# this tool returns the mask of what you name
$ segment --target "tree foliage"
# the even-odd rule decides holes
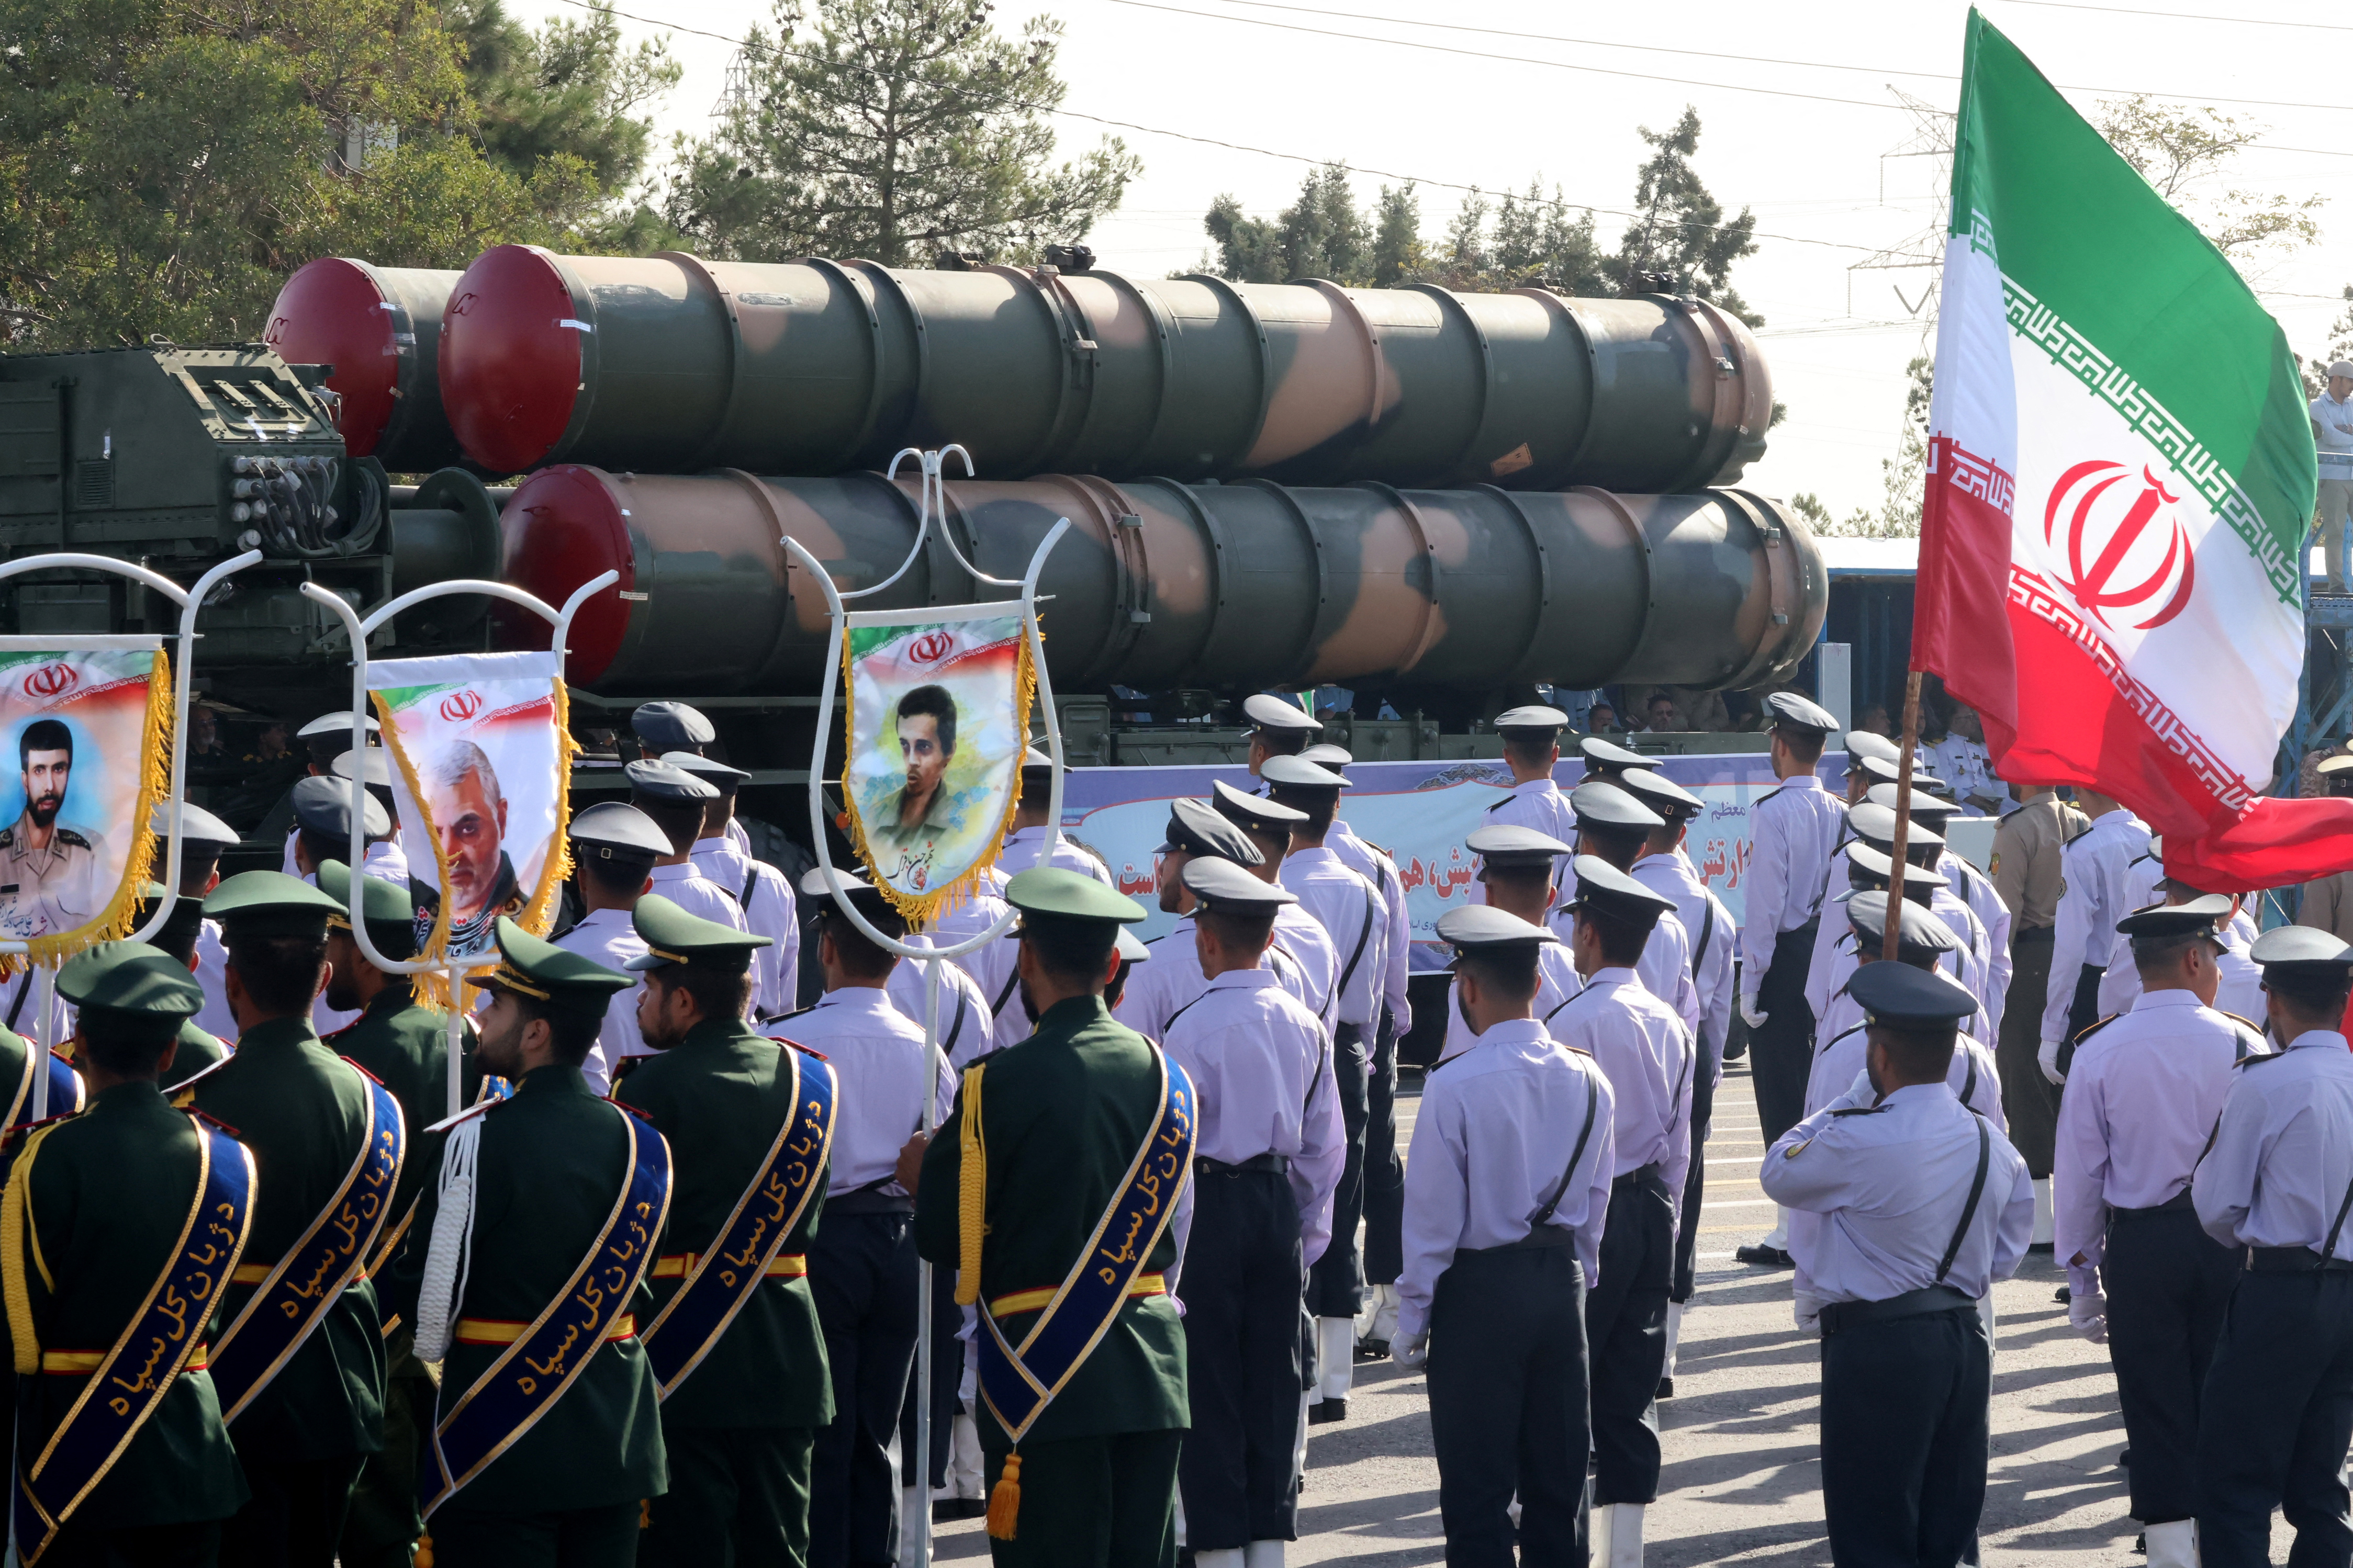
[[[2221,178],[2224,166],[2265,133],[2262,126],[2214,109],[2161,102],[2144,94],[2103,103],[2096,127],[2112,146],[2221,251],[2242,268],[2318,242],[2318,215],[2326,196],[2253,192],[2227,185]]]
[[[355,254],[391,266],[462,266],[486,245],[517,238],[591,247],[628,173],[619,161],[598,164],[577,137],[502,161],[485,151],[461,39],[433,7],[399,0],[0,0],[0,331],[13,349],[58,349],[138,342],[153,333],[185,342],[256,337],[284,276],[320,254]],[[628,68],[607,17],[522,37],[529,58],[543,58],[547,39],[608,38],[602,57],[591,46],[567,79],[623,119],[603,84]],[[550,130],[565,110],[551,98]]]
[[[1049,115],[1066,90],[1055,69],[1061,24],[1045,16],[1030,19],[1017,38],[1003,37],[989,25],[987,0],[816,0],[813,13],[796,0],[777,0],[772,30],[755,28],[744,50],[746,89],[712,137],[680,145],[668,216],[708,255],[772,260],[805,254],[866,257],[893,267],[923,260],[941,251],[975,251],[993,258],[1032,258],[1045,243],[1077,241],[1115,205],[1142,165],[1115,137],[1058,166]]]
[[[1638,171],[1636,204],[1641,214],[1626,229],[1619,252],[1606,269],[1623,292],[1641,292],[1660,285],[1714,302],[1756,327],[1764,319],[1751,310],[1728,281],[1733,264],[1756,251],[1754,214],[1745,206],[1737,217],[1727,220],[1722,205],[1704,188],[1693,163],[1702,127],[1695,110],[1687,106],[1672,130],[1660,132],[1639,127],[1639,134],[1652,151]]]

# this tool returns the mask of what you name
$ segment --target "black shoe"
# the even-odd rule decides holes
[[[1735,1254],[1736,1261],[1753,1266],[1779,1269],[1793,1268],[1793,1259],[1788,1252],[1784,1249],[1762,1244],[1755,1244],[1737,1247]]]
[[[1671,1376],[1664,1376],[1660,1379],[1655,1391],[1655,1397],[1659,1399],[1669,1399],[1674,1396],[1674,1382]]]
[[[932,1506],[932,1516],[934,1523],[953,1522],[985,1517],[988,1507],[987,1500],[970,1499],[934,1500]]]
[[[1387,1360],[1390,1352],[1390,1342],[1385,1340],[1360,1340],[1355,1344],[1354,1358],[1356,1363],[1378,1362]]]
[[[1308,1407],[1307,1420],[1310,1425],[1334,1423],[1346,1419],[1346,1403],[1345,1399],[1336,1399],[1327,1395],[1324,1399]]]
[[[2047,1242],[2031,1243],[2028,1248],[2029,1253],[2050,1254],[2053,1252],[2054,1243]]]
[[[2062,1285],[2055,1289],[2053,1300],[2060,1304],[2069,1304],[2072,1300],[2072,1290],[2069,1285]]]

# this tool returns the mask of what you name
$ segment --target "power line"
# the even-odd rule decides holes
[[[2005,0],[2010,4],[2169,19],[2337,31],[2353,31],[2353,26],[2217,15],[2182,13],[2144,8],[2084,4],[2077,0]]]

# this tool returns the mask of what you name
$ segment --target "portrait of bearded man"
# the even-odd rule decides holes
[[[100,874],[106,858],[104,840],[96,831],[62,819],[71,785],[75,743],[71,730],[60,720],[41,718],[26,726],[17,738],[25,805],[16,820],[0,833],[0,931],[16,937],[56,934],[85,925],[102,910],[112,887]]]

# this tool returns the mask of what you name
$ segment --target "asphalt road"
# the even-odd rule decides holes
[[[1822,1535],[1817,1447],[1818,1342],[1793,1325],[1788,1274],[1750,1269],[1733,1261],[1732,1247],[1769,1229],[1771,1210],[1755,1179],[1764,1152],[1746,1070],[1736,1063],[1717,1095],[1700,1239],[1700,1291],[1685,1315],[1675,1397],[1659,1405],[1664,1453],[1662,1496],[1646,1519],[1647,1562],[1661,1568],[1724,1563],[1807,1568],[1831,1561]],[[1993,1385],[1992,1455],[1981,1542],[1985,1564],[2133,1567],[2137,1526],[2125,1515],[2126,1486],[2115,1460],[2125,1441],[2105,1351],[2074,1336],[2052,1294],[2062,1276],[2040,1252],[1995,1291],[1999,1321]],[[1345,1563],[1377,1568],[1443,1563],[1443,1547],[1423,1379],[1385,1363],[1359,1366],[1347,1422],[1313,1427],[1299,1533],[1290,1563]],[[983,1525],[973,1521],[941,1527],[935,1552],[941,1562],[986,1557]],[[1399,1098],[1400,1147],[1409,1139],[1412,1086]],[[2285,1531],[2275,1526],[2274,1556],[2284,1560]]]

